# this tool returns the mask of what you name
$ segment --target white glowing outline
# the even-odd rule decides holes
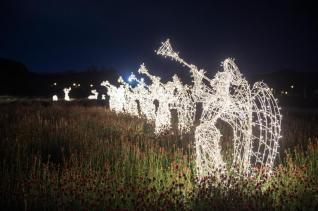
[[[103,81],[101,84],[101,86],[105,86],[107,89],[107,94],[109,97],[109,108],[117,113],[123,112],[124,111],[125,97],[125,91],[122,85],[117,88],[117,87],[111,84],[107,81]]]
[[[94,90],[91,90],[92,95],[90,95],[89,94],[88,99],[94,100],[92,99],[97,100],[98,99],[98,95],[99,93],[95,90],[97,89],[92,89]]]
[[[217,120],[220,119],[229,124],[233,130],[233,141],[234,145],[233,160],[230,169],[242,175],[250,175],[255,173],[253,166],[259,164],[265,167],[267,174],[271,172],[276,157],[278,153],[278,141],[280,137],[281,129],[281,114],[277,102],[268,86],[262,82],[256,82],[251,89],[248,83],[242,75],[232,59],[226,59],[223,63],[223,67],[224,71],[218,72],[213,80],[205,76],[204,70],[200,70],[194,65],[186,63],[172,48],[168,39],[156,52],[160,55],[170,58],[190,68],[193,79],[192,96],[195,102],[202,102],[203,106],[203,110],[199,125],[196,129],[195,134],[196,162],[197,170],[197,175],[201,178],[216,170],[221,170],[220,172],[227,172],[227,167],[221,156],[221,150],[219,142],[221,134],[215,125]],[[204,78],[209,83],[203,83]]]
[[[53,95],[52,98],[53,101],[58,101],[58,96],[57,95]]]
[[[173,80],[164,84],[159,77],[151,75],[143,63],[140,67],[138,72],[147,76],[152,81],[150,85],[145,84],[143,80],[138,80],[133,73],[128,79],[138,81],[137,87],[132,87],[120,78],[119,82],[123,84],[118,88],[105,82],[101,84],[108,88],[108,94],[110,98],[110,108],[118,112],[125,112],[138,116],[135,104],[138,100],[140,107],[140,115],[155,123],[155,133],[159,134],[171,128],[171,109],[176,109],[178,114],[178,128],[181,133],[186,133],[190,131],[194,124],[197,103],[202,103],[203,110],[199,125],[195,128],[195,141],[197,176],[201,178],[208,175],[212,172],[224,173],[235,172],[240,175],[248,176],[255,174],[255,165],[264,166],[267,173],[271,173],[278,150],[278,142],[281,131],[281,117],[280,110],[270,88],[264,82],[256,82],[251,88],[232,59],[227,59],[222,63],[223,71],[218,72],[213,79],[207,77],[204,70],[186,62],[171,47],[169,40],[166,40],[156,52],[159,55],[170,58],[189,68],[193,82],[191,86],[183,85],[177,76],[173,76]],[[233,130],[233,161],[229,164],[224,163],[221,153],[220,140],[221,134],[215,124],[220,120],[228,124]],[[156,99],[159,103],[158,110],[156,113],[154,103]]]
[[[66,101],[70,101],[71,100],[69,96],[70,90],[71,92],[71,87],[67,88],[65,88],[63,89],[64,93],[65,97],[64,95],[64,100]]]

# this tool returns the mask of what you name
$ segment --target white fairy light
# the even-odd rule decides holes
[[[124,111],[125,97],[125,91],[122,85],[117,88],[117,87],[111,84],[107,81],[103,81],[101,84],[101,86],[105,86],[107,89],[107,94],[109,97],[109,108],[117,113],[122,112]]]
[[[105,94],[102,94],[102,100],[106,100],[106,98]]]
[[[71,88],[71,87],[67,88],[64,88],[63,90],[65,95],[64,98],[65,101],[70,101],[69,92],[70,94]]]
[[[106,87],[109,98],[110,109],[120,112],[126,112],[132,115],[138,116],[137,102],[139,101],[140,115],[155,123],[155,133],[159,134],[171,128],[171,109],[176,109],[178,116],[178,128],[181,134],[189,132],[193,128],[197,103],[202,103],[202,113],[199,124],[195,129],[195,142],[197,174],[200,179],[213,172],[225,173],[234,172],[240,175],[253,175],[255,171],[254,165],[266,166],[265,170],[270,173],[278,152],[278,142],[281,131],[281,117],[280,110],[270,88],[262,82],[256,82],[252,88],[240,72],[233,59],[227,59],[222,63],[223,71],[218,72],[213,79],[207,77],[204,70],[186,62],[171,47],[169,39],[155,52],[159,55],[170,58],[189,68],[193,82],[192,86],[184,85],[175,74],[173,80],[166,83],[161,83],[161,78],[150,74],[145,65],[141,65],[138,72],[148,77],[152,81],[150,85],[145,84],[144,80],[140,80],[133,74],[129,77],[129,81],[134,80],[138,82],[134,88],[119,78],[121,85],[117,88],[106,81],[101,84]],[[222,134],[215,124],[220,120],[228,124],[233,129],[233,161],[229,164],[222,159],[220,140]],[[154,102],[158,103],[157,112]]]
[[[129,77],[130,80],[138,82],[138,83],[133,89],[132,87],[132,92],[134,96],[136,102],[138,102],[140,110],[140,114],[143,118],[144,117],[150,121],[155,121],[156,115],[156,108],[150,92],[148,86],[144,81],[142,77],[140,80],[132,73]]]
[[[139,69],[138,72],[145,75],[150,79],[152,83],[148,86],[149,93],[150,93],[147,97],[152,105],[150,105],[152,113],[156,109],[154,103],[156,100],[157,104],[157,110],[155,114],[155,134],[159,134],[171,128],[171,117],[170,106],[173,102],[173,84],[168,82],[169,83],[164,84],[161,82],[161,78],[150,74],[148,70],[144,64],[142,64]]]
[[[250,175],[254,173],[252,166],[255,164],[265,165],[269,173],[273,166],[275,158],[278,152],[278,141],[280,137],[281,117],[280,111],[275,99],[270,90],[264,83],[259,82],[255,83],[252,90],[232,59],[226,59],[223,63],[224,71],[218,72],[212,80],[205,76],[203,70],[199,70],[195,65],[189,64],[179,57],[178,53],[174,52],[168,39],[156,52],[161,55],[168,57],[190,68],[194,83],[191,89],[192,96],[195,102],[201,102],[203,106],[203,111],[200,120],[200,124],[195,131],[196,162],[197,168],[197,174],[200,178],[209,174],[214,170],[221,170],[221,172],[226,172],[226,165],[222,158],[221,153],[220,140],[221,134],[215,125],[217,120],[221,120],[229,124],[233,130],[233,142],[234,146],[233,161],[230,165],[230,169],[242,175]],[[204,83],[203,79],[208,82]]]
[[[139,115],[138,110],[138,106],[134,95],[131,90],[131,86],[127,83],[124,81],[122,77],[119,77],[118,82],[123,85],[124,91],[124,96],[125,100],[124,107],[124,111],[129,114],[133,116],[137,116]]]
[[[58,96],[57,95],[53,95],[52,98],[53,101],[58,101]]]
[[[92,99],[97,100],[98,99],[98,95],[99,93],[94,89],[95,90],[91,90],[92,95],[90,95],[89,94],[88,99]]]

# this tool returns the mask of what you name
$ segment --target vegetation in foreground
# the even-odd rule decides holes
[[[70,106],[57,104],[44,106],[37,103],[22,105],[13,103],[0,105],[0,169],[0,205],[5,209],[24,209],[28,210],[41,209],[98,209],[184,209],[247,210],[274,209],[297,210],[301,209],[318,210],[318,125],[317,116],[288,113],[284,116],[281,155],[278,160],[274,173],[268,180],[264,180],[261,168],[259,177],[247,179],[238,178],[233,176],[209,177],[198,183],[195,176],[194,154],[191,135],[180,138],[174,130],[168,134],[157,137],[153,135],[153,126],[144,120],[122,115],[117,115],[101,107]],[[225,130],[223,137],[223,152],[230,148],[230,135]]]

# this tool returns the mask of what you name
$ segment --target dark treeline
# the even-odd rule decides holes
[[[0,58],[0,95],[7,95],[19,97],[39,97],[50,98],[55,94],[60,97],[64,97],[63,88],[72,86],[71,94],[72,98],[85,98],[91,94],[90,90],[95,89],[100,93],[106,93],[105,88],[100,86],[100,83],[104,80],[108,80],[111,82],[116,84],[117,79],[119,76],[116,70],[108,69],[100,69],[96,67],[91,67],[81,71],[68,71],[60,73],[41,74],[39,73],[30,72],[25,65],[20,62]],[[271,73],[252,75],[247,77],[250,82],[261,81],[265,82],[274,89],[274,94],[280,99],[280,105],[317,107],[318,103],[318,85],[317,81],[318,77],[318,72],[299,72],[291,70],[284,70]],[[190,81],[184,81],[184,83],[190,83]]]
[[[82,71],[68,71],[60,73],[55,73],[43,74],[30,72],[24,64],[12,60],[2,59],[0,57],[0,95],[10,95],[20,97],[51,97],[56,94],[62,97],[63,95],[63,88],[68,87],[72,87],[72,97],[77,98],[81,98],[86,97],[91,94],[89,90],[95,89],[98,91],[106,92],[105,88],[100,86],[100,83],[105,80],[115,82],[118,77],[116,71],[109,69],[99,69],[93,66]],[[90,87],[92,83],[93,87]]]

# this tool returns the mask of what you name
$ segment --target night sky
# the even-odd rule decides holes
[[[148,1],[143,2],[137,1],[57,0],[10,0],[0,2],[0,57],[12,59],[23,62],[30,71],[43,72],[55,72],[69,70],[80,70],[93,65],[98,67],[113,68],[120,74],[128,74],[132,71],[136,71],[143,61],[152,72],[169,72],[180,67],[172,62],[155,55],[154,51],[166,38],[170,38],[172,44],[184,59],[210,72],[214,72],[218,69],[222,60],[228,57],[235,58],[242,72],[249,74],[277,71],[288,68],[300,71],[318,71],[317,47],[318,29],[318,9],[309,1],[209,1],[176,2]]]

